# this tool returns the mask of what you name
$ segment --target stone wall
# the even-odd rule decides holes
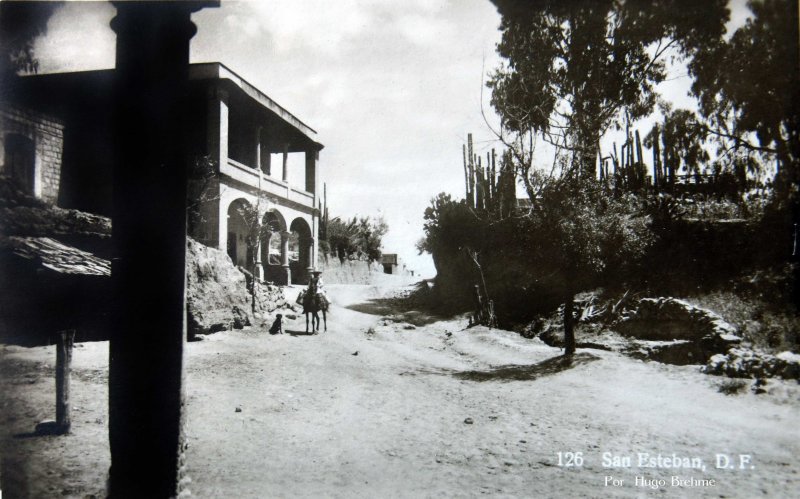
[[[4,175],[10,175],[5,160],[5,142],[7,134],[16,134],[26,137],[34,143],[35,151],[35,164],[33,194],[37,197],[49,203],[56,203],[58,199],[61,171],[63,147],[63,124],[55,118],[27,109],[5,104],[0,107],[0,162],[0,172]]]
[[[786,350],[774,356],[765,352],[743,348],[732,348],[727,353],[714,355],[702,369],[706,374],[723,375],[734,378],[766,378],[779,377],[785,379],[800,379],[800,355]]]
[[[319,267],[323,272],[323,279],[326,284],[369,284],[373,282],[376,274],[380,275],[383,274],[383,266],[376,262],[370,263],[366,261],[356,260],[350,260],[340,261],[337,257],[333,257],[321,254],[319,258]]]
[[[253,324],[252,300],[247,290],[245,275],[234,266],[227,255],[218,250],[213,249],[189,239],[187,249],[187,308],[189,336],[211,333],[232,328],[241,328]]]
[[[709,336],[737,337],[737,331],[735,327],[727,322],[715,312],[695,306],[685,300],[669,297],[643,298],[638,301],[636,310],[626,315],[617,325],[617,329],[620,333],[640,339],[668,341],[677,340],[696,340]]]
[[[271,314],[286,304],[283,288],[275,285],[255,283],[255,299],[248,291],[254,287],[252,281],[248,282],[252,277],[234,265],[229,256],[220,250],[208,247],[189,238],[187,248],[187,313],[189,337],[193,338],[198,334],[206,334],[233,328],[239,329],[251,325],[258,325]]]

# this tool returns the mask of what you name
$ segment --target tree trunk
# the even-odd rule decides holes
[[[574,293],[569,292],[566,297],[564,308],[564,339],[565,355],[571,355],[575,352],[576,348],[574,330]]]

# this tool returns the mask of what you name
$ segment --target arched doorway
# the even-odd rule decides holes
[[[247,219],[253,206],[245,199],[240,198],[233,201],[229,206],[227,214],[227,251],[229,256],[235,265],[248,269],[252,262],[254,249],[251,244],[248,244],[248,236],[250,232],[250,228]]]
[[[263,214],[262,223],[266,230],[262,231],[260,250],[261,263],[263,267],[265,280],[281,284],[288,284],[288,277],[287,273],[288,267],[284,267],[284,259],[282,253],[282,238],[286,232],[287,226],[284,218],[277,210],[273,209]]]
[[[289,251],[290,265],[292,278],[292,282],[296,284],[307,284],[309,279],[309,269],[315,267],[312,261],[313,249],[313,239],[311,230],[306,220],[301,218],[297,218],[292,221],[290,226]]]

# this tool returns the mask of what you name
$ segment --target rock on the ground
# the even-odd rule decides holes
[[[191,239],[188,239],[187,252],[187,306],[189,335],[205,334],[233,328],[241,328],[252,324],[252,299],[247,291],[245,276],[233,264],[228,256],[219,250],[207,247]]]
[[[703,371],[708,374],[721,375],[736,378],[766,378],[779,377],[785,379],[800,379],[800,355],[788,351],[773,355],[759,351],[743,348],[732,348],[725,354],[717,354],[710,358],[707,364],[703,367]]]
[[[265,284],[256,282],[255,287],[255,312],[260,315],[265,315],[285,305],[286,301],[283,289],[279,286],[272,284]]]
[[[697,307],[683,300],[672,298],[646,298],[639,300],[636,310],[629,313],[613,326],[611,332],[595,323],[580,323],[575,331],[576,344],[578,348],[594,348],[619,352],[638,358],[679,365],[704,364],[713,355],[726,352],[731,348],[739,345],[742,340],[736,333],[736,328],[712,311]],[[541,323],[529,329],[540,339],[551,346],[563,347],[563,328]]]
[[[736,328],[727,322],[715,312],[695,306],[683,300],[670,297],[644,298],[639,300],[636,310],[621,321],[616,328],[620,333],[640,339],[661,341],[666,340],[685,340],[696,341],[708,336],[725,336],[730,339],[738,338]]]
[[[741,343],[742,339],[737,334],[736,328],[714,312],[693,305],[684,300],[669,298],[644,298],[639,300],[637,309],[625,317],[614,328],[624,335],[634,339],[640,348],[635,356],[641,356],[662,362],[679,365],[704,363],[714,355],[724,353]]]

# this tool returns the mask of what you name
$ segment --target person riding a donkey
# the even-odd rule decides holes
[[[320,321],[319,314],[321,310],[324,323],[324,331],[327,331],[327,322],[326,313],[329,307],[330,302],[325,291],[321,276],[322,271],[313,271],[307,290],[301,294],[301,303],[303,307],[303,311],[306,316],[306,332],[309,333],[309,323],[311,321],[312,331],[315,335],[319,330]]]

